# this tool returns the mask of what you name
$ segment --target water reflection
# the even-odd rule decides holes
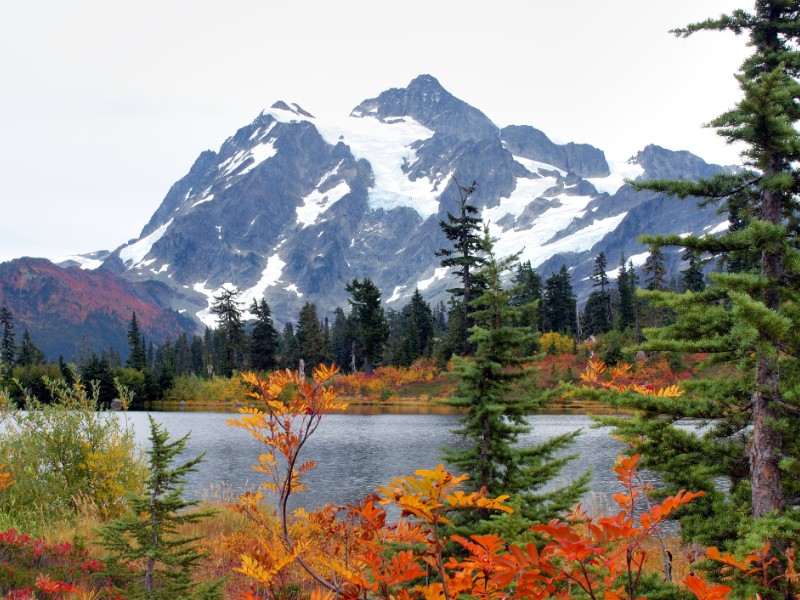
[[[297,501],[311,508],[329,502],[340,504],[354,502],[395,477],[410,474],[417,469],[434,467],[441,462],[441,447],[457,445],[462,441],[451,432],[457,425],[458,415],[450,414],[347,414],[327,415],[304,449],[303,460],[315,460],[319,466],[307,475],[308,490]],[[243,430],[227,426],[226,420],[238,417],[238,413],[186,412],[153,412],[153,417],[167,427],[173,439],[192,431],[186,450],[187,459],[206,451],[206,459],[189,478],[186,495],[193,499],[202,499],[213,486],[222,485],[235,495],[257,487],[262,480],[251,468],[262,448]],[[563,484],[590,468],[593,473],[593,492],[607,495],[619,491],[611,469],[615,457],[622,449],[622,443],[610,437],[608,430],[590,428],[591,419],[584,415],[533,415],[528,418],[533,431],[520,439],[522,444],[535,443],[566,432],[582,430],[571,451],[580,457],[568,464],[555,484]],[[127,419],[135,426],[137,441],[145,448],[149,431],[146,412],[130,412]]]

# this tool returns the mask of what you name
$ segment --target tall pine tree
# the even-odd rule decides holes
[[[133,311],[127,332],[128,345],[129,349],[129,355],[127,361],[127,365],[136,370],[143,371],[146,366],[146,355],[145,342],[135,313]]]
[[[277,356],[279,349],[279,336],[271,316],[271,311],[266,299],[262,298],[260,302],[253,300],[250,311],[255,317],[255,322],[250,333],[248,349],[249,357],[249,367],[254,370],[265,371],[274,370],[277,366]]]
[[[692,384],[688,401],[652,407],[677,419],[687,415],[722,419],[702,437],[690,436],[654,418],[639,425],[647,433],[642,450],[659,452],[659,448],[670,448],[667,461],[662,450],[658,456],[651,455],[650,467],[665,471],[665,477],[676,486],[699,485],[709,493],[699,507],[707,511],[693,520],[691,533],[710,542],[720,542],[714,536],[744,536],[746,523],[737,521],[746,511],[755,517],[776,514],[796,519],[760,533],[773,538],[797,532],[797,508],[800,503],[800,362],[800,286],[800,256],[798,252],[800,136],[797,125],[800,120],[800,5],[796,1],[758,0],[753,13],[741,10],[676,31],[684,37],[704,30],[725,30],[748,35],[753,52],[737,74],[743,96],[736,106],[711,123],[725,139],[743,144],[744,169],[699,181],[654,181],[634,183],[637,188],[665,192],[680,198],[694,197],[724,202],[739,226],[718,237],[674,235],[646,238],[644,243],[680,247],[723,258],[725,262],[738,268],[711,275],[707,289],[687,296],[655,291],[643,294],[649,301],[673,310],[676,323],[648,333],[645,349],[710,353],[712,363],[722,364],[722,378]],[[714,482],[723,477],[731,481],[730,495],[722,495]]]
[[[452,295],[450,315],[449,342],[453,352],[460,354],[470,353],[469,328],[472,323],[470,314],[471,310],[471,299],[481,293],[481,284],[477,272],[483,264],[481,253],[482,243],[480,234],[482,221],[477,215],[479,210],[468,202],[478,186],[475,182],[468,186],[464,186],[455,181],[459,192],[459,212],[457,217],[448,211],[448,221],[440,221],[440,226],[447,239],[453,243],[453,247],[441,249],[435,254],[442,257],[441,266],[455,268],[453,272],[459,279],[459,285],[447,290]]]
[[[346,286],[346,291],[352,295],[348,301],[351,307],[350,317],[359,354],[362,358],[364,373],[368,375],[372,373],[376,361],[382,356],[383,348],[388,336],[388,327],[381,301],[381,294],[379,289],[368,277],[361,281],[355,279]]]
[[[456,372],[460,380],[455,396],[449,403],[465,411],[458,433],[466,440],[466,447],[446,450],[445,457],[448,462],[470,475],[469,485],[475,490],[486,488],[488,495],[514,494],[518,512],[518,528],[512,534],[519,534],[533,522],[542,522],[571,507],[585,488],[586,477],[580,478],[566,488],[544,493],[541,488],[553,478],[570,457],[555,458],[556,453],[568,446],[577,433],[559,436],[539,445],[528,447],[517,447],[519,435],[530,431],[525,417],[532,408],[532,402],[521,383],[534,375],[526,365],[532,359],[522,352],[531,342],[533,331],[530,327],[513,325],[522,307],[511,307],[511,299],[520,290],[503,288],[502,276],[516,264],[517,256],[498,259],[494,254],[491,240],[486,230],[482,242],[486,260],[481,273],[487,285],[483,293],[471,302],[476,325],[471,329],[470,341],[476,346],[473,357],[457,359]],[[494,529],[493,525],[485,521],[488,515],[482,514],[483,523],[477,529]]]
[[[565,265],[562,265],[560,271],[551,275],[544,283],[543,314],[543,331],[561,333],[573,337],[577,336],[577,301],[573,290],[569,273]]]

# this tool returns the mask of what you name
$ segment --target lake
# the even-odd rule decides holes
[[[353,503],[395,477],[412,474],[415,469],[434,467],[441,462],[441,447],[459,444],[460,438],[451,432],[458,424],[458,414],[351,414],[327,414],[304,450],[301,460],[315,460],[319,464],[305,479],[309,489],[298,496],[298,503],[308,507],[317,507],[327,502]],[[239,417],[239,413],[197,412],[152,412],[154,418],[165,425],[173,440],[191,431],[185,457],[191,458],[206,450],[206,459],[189,478],[185,495],[193,500],[207,497],[212,487],[220,487],[237,496],[248,489],[255,490],[262,479],[251,468],[262,448],[246,431],[226,425],[226,420]],[[555,484],[563,484],[588,469],[593,473],[592,494],[604,496],[621,491],[611,470],[615,457],[623,450],[623,444],[610,436],[609,429],[591,429],[592,420],[586,415],[532,415],[528,419],[533,431],[519,440],[524,446],[567,432],[582,430],[571,451],[581,455],[565,467]],[[135,428],[137,441],[146,448],[149,426],[146,412],[128,412],[127,419]],[[589,503],[597,502],[596,498],[589,498]]]

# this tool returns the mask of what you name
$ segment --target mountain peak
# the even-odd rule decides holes
[[[282,100],[279,100],[270,107],[273,109],[287,111],[303,117],[310,118],[314,118],[314,115],[303,109],[300,105],[296,103],[292,103],[291,106]]]
[[[640,165],[645,170],[644,179],[693,179],[708,178],[718,171],[720,167],[708,164],[699,157],[688,151],[677,151],[669,150],[651,143],[635,155],[629,162]]]
[[[499,129],[482,112],[454,96],[444,88],[433,75],[423,74],[413,79],[406,88],[392,88],[381,93],[377,98],[367,99],[353,109],[351,117],[373,117],[383,121],[395,118],[410,117],[439,134],[474,141],[499,138]]]

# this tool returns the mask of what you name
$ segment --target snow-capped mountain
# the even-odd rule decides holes
[[[579,296],[585,296],[594,256],[603,249],[611,266],[623,254],[641,265],[647,251],[635,238],[644,233],[712,231],[725,225],[725,218],[690,201],[679,204],[655,194],[636,194],[623,182],[626,177],[704,177],[719,169],[692,155],[649,146],[625,164],[609,164],[601,150],[585,144],[556,144],[533,126],[496,127],[484,113],[451,95],[431,76],[423,74],[403,89],[391,89],[361,103],[340,120],[322,120],[295,104],[277,102],[224,142],[218,151],[203,151],[186,175],[175,183],[139,237],[114,250],[101,266],[136,282],[156,280],[173,289],[172,307],[213,326],[210,302],[222,286],[238,288],[246,305],[265,296],[277,321],[294,320],[303,302],[315,302],[323,314],[348,303],[344,285],[354,278],[371,277],[382,290],[387,307],[401,308],[417,287],[432,302],[447,298],[445,290],[452,282],[434,252],[447,245],[438,223],[458,208],[458,182],[479,184],[472,198],[496,238],[499,255],[521,252],[545,277],[566,263]]]

